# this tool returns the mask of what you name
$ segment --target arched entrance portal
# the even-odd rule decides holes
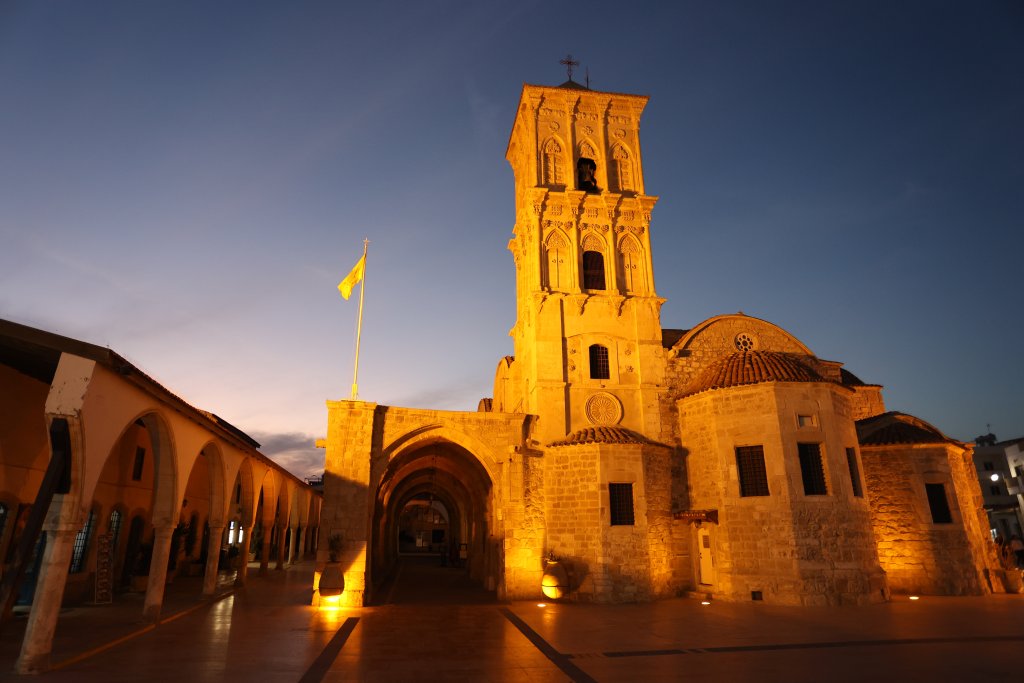
[[[487,472],[474,455],[450,441],[438,440],[427,444],[421,443],[391,460],[382,478],[375,500],[369,575],[375,578],[372,602],[403,601],[402,596],[410,596],[409,585],[415,577],[419,592],[430,597],[430,601],[449,599],[453,601],[491,599],[498,582],[494,544],[489,542],[492,508],[492,482]],[[400,587],[396,590],[389,581],[397,581]]]

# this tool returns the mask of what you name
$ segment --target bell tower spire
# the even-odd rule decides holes
[[[639,137],[639,120],[649,98],[643,96],[593,91],[570,80],[559,87],[524,85],[506,156],[515,175],[516,225],[509,246],[516,262],[517,320],[510,333],[515,342],[515,361],[503,360],[495,386],[496,409],[540,415],[539,436],[545,443],[590,426],[617,425],[646,434],[660,435],[657,392],[663,382],[660,307],[663,302],[655,293],[649,228],[651,212],[658,198],[646,194]],[[570,55],[563,62],[571,69],[575,64]]]

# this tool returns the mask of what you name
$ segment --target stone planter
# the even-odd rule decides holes
[[[341,564],[337,562],[328,562],[325,566],[320,578],[318,586],[318,591],[321,598],[333,598],[341,595],[344,590],[345,583],[343,573],[341,569]]]
[[[542,580],[542,590],[545,596],[550,599],[560,599],[565,597],[569,592],[569,583],[568,574],[564,565],[556,561],[547,561]]]

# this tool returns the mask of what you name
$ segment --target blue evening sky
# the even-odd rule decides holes
[[[395,405],[473,410],[490,388],[497,360],[512,351],[507,332],[514,322],[514,271],[506,246],[514,224],[512,172],[503,157],[522,83],[556,85],[567,79],[559,60],[569,51],[582,61],[595,89],[650,95],[641,136],[647,192],[660,196],[651,230],[663,327],[688,328],[713,315],[742,311],[789,329],[822,358],[841,361],[864,381],[883,384],[888,408],[916,415],[965,441],[991,428],[999,438],[1024,436],[1024,364],[1016,353],[1024,338],[1024,6],[1018,0],[906,1],[464,2],[460,1],[378,2],[16,2],[0,2],[0,317],[114,348],[192,404],[217,413],[264,442],[265,450],[304,475],[323,466],[310,442],[325,432],[325,400],[349,396],[357,301],[344,302],[335,287],[371,239],[359,391],[362,399]]]

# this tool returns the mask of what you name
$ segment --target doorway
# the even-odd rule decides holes
[[[705,526],[700,526],[698,531],[699,577],[699,583],[702,585],[712,585],[716,582],[715,565],[712,550],[712,546],[709,529]]]

